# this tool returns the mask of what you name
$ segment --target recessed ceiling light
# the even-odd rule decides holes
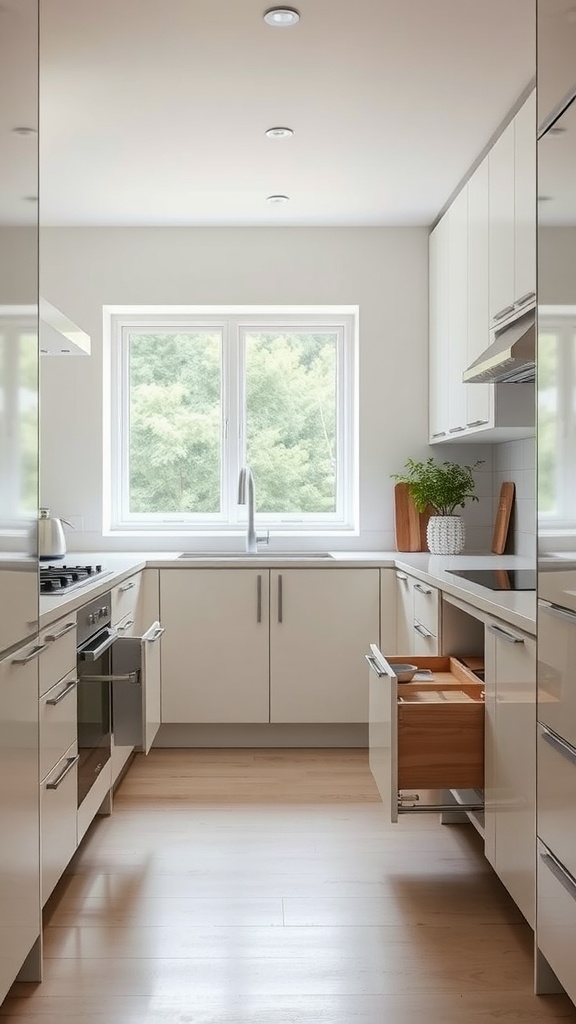
[[[285,138],[290,137],[294,134],[293,130],[287,127],[273,127],[266,130],[265,135],[270,138]]]
[[[279,194],[275,194],[267,197],[266,201],[270,203],[276,204],[280,204],[285,203],[289,201],[289,197],[285,195]]]
[[[300,19],[300,13],[295,9],[287,7],[275,7],[266,11],[264,15],[264,19],[267,24],[273,27],[289,27],[295,25]]]
[[[17,126],[12,129],[12,132],[20,136],[28,136],[37,134],[37,130],[35,128],[23,126]]]

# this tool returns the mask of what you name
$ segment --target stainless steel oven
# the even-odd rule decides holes
[[[107,593],[95,599],[79,610],[77,618],[77,634],[78,638],[77,661],[78,682],[77,695],[78,725],[78,807],[82,804],[111,757],[112,730],[111,709],[111,650],[117,635],[111,624],[111,594]]]

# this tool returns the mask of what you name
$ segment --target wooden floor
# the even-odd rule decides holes
[[[168,750],[137,758],[117,792],[113,817],[95,822],[45,913],[45,973],[42,985],[16,984],[0,1010],[0,1024],[241,1024],[515,1024],[519,1022],[576,1021],[576,1010],[564,996],[537,998],[532,993],[532,933],[485,861],[479,837],[470,826],[441,826],[436,815],[404,817],[397,826],[386,825],[363,751]]]

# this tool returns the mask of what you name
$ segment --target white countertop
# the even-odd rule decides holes
[[[199,557],[182,559],[179,552],[146,552],[124,553],[92,552],[68,552],[66,564],[102,564],[108,574],[71,592],[56,596],[44,595],[40,598],[40,626],[44,626],[61,616],[73,611],[134,573],[146,567],[174,569],[240,567],[332,568],[375,567],[397,567],[486,613],[490,614],[532,634],[536,632],[536,592],[494,591],[450,574],[449,569],[504,569],[535,568],[530,559],[513,556],[479,555],[440,556],[427,553],[409,553],[394,551],[340,551],[331,553],[332,557],[315,557],[313,553],[297,558],[267,552],[251,557],[243,554]]]

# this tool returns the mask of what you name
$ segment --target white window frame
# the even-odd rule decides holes
[[[576,465],[576,414],[572,408],[575,366],[565,366],[565,360],[576,361],[575,347],[574,342],[568,354],[559,360],[558,373],[558,399],[559,411],[558,424],[561,430],[559,438],[557,485],[558,507],[550,512],[538,511],[539,530],[542,534],[557,535],[568,530],[572,535],[576,522],[576,476],[574,472]],[[538,325],[540,331],[556,333],[560,337],[570,334],[571,338],[576,337],[576,307],[568,306],[540,306],[538,310]],[[573,515],[567,514],[570,509]]]
[[[359,499],[358,476],[358,306],[105,306],[103,311],[104,397],[103,405],[104,443],[103,517],[104,535],[193,536],[236,535],[245,533],[246,509],[237,505],[236,499],[239,470],[245,463],[246,410],[244,401],[245,339],[248,332],[275,329],[311,331],[326,328],[337,335],[337,386],[338,460],[336,482],[336,509],[335,513],[281,514],[256,514],[257,529],[273,531],[275,535],[344,536],[357,535]],[[129,392],[128,367],[128,337],[131,331],[177,330],[194,331],[204,328],[222,330],[221,449],[221,511],[210,515],[190,514],[137,514],[128,512]]]

